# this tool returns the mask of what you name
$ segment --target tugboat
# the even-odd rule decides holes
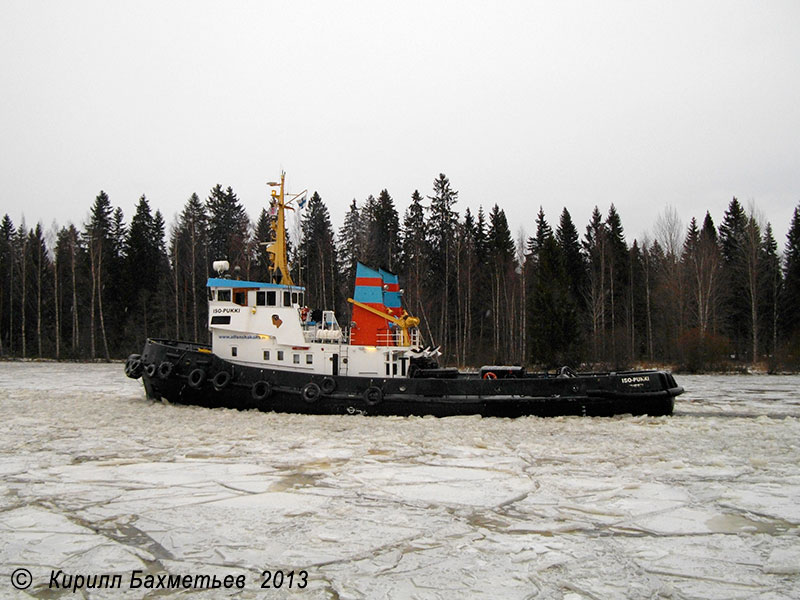
[[[141,354],[131,354],[125,364],[126,376],[141,380],[150,399],[207,406],[309,414],[418,415],[448,416],[471,415],[501,417],[573,415],[602,416],[621,414],[672,415],[675,397],[684,391],[669,372],[655,370],[580,374],[565,366],[554,373],[528,373],[522,366],[490,365],[471,373],[440,367],[437,360],[440,351],[422,345],[418,319],[403,311],[398,276],[357,264],[351,323],[342,329],[332,310],[309,310],[305,305],[305,288],[294,284],[288,268],[284,214],[301,195],[286,197],[283,173],[279,183],[270,183],[274,239],[266,248],[271,262],[269,282],[242,281],[225,276],[230,267],[226,260],[212,263],[217,276],[208,279],[210,345],[162,339],[148,339]]]

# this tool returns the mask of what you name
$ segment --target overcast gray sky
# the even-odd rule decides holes
[[[205,198],[215,183],[233,186],[253,219],[267,200],[266,183],[285,169],[290,188],[318,190],[331,211],[337,231],[349,203],[388,188],[402,216],[414,188],[428,196],[435,177],[443,171],[459,192],[458,210],[501,204],[516,234],[522,226],[531,235],[540,204],[554,228],[565,205],[582,234],[594,204],[606,213],[612,201],[620,212],[629,242],[653,230],[656,216],[671,204],[685,222],[709,209],[718,225],[732,196],[754,204],[773,225],[782,249],[791,213],[800,200],[800,1],[721,2],[469,2],[215,2],[3,1],[0,58],[3,85],[0,97],[1,213],[9,213],[16,225],[83,223],[96,194],[103,188],[130,221],[136,201],[143,193],[170,223],[193,191]]]

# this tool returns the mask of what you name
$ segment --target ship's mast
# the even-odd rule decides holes
[[[304,206],[307,190],[293,195],[287,200],[285,190],[285,172],[281,172],[280,183],[269,181],[268,185],[279,190],[271,189],[271,212],[274,208],[276,218],[271,225],[271,229],[275,232],[274,241],[268,244],[266,250],[269,255],[271,265],[269,269],[270,282],[279,283],[286,285],[293,285],[288,264],[286,240],[285,215],[285,210],[295,210],[291,204],[297,199],[300,208]]]
[[[271,197],[277,212],[276,218],[270,226],[275,233],[275,240],[267,246],[267,253],[270,254],[271,265],[269,270],[271,282],[293,285],[288,265],[286,242],[285,219],[285,209],[294,210],[291,206],[286,206],[285,197],[285,172],[281,172],[280,183],[272,182],[267,183],[274,188],[279,186],[279,192],[275,189],[271,189]]]

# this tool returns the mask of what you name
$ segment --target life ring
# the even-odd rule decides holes
[[[159,364],[158,370],[158,376],[162,379],[166,379],[173,373],[174,366],[170,361],[164,361]]]
[[[254,401],[260,402],[264,400],[270,396],[272,391],[270,384],[267,381],[261,380],[254,383],[251,389],[251,396]]]
[[[483,375],[483,379],[491,380],[495,380],[497,379],[497,375],[493,372],[492,371],[488,371]]]
[[[322,381],[320,386],[323,393],[327,395],[331,394],[336,388],[336,382],[334,378],[330,377],[325,377]]]
[[[212,380],[212,383],[216,391],[220,391],[227,387],[231,380],[231,374],[227,371],[218,371]]]
[[[316,402],[319,398],[321,394],[321,389],[319,385],[313,382],[309,382],[303,387],[301,392],[303,400],[310,404]]]
[[[154,377],[157,371],[157,366],[153,363],[151,363],[146,365],[144,369],[144,373],[150,378]]]
[[[374,406],[380,403],[383,399],[383,391],[379,387],[375,386],[371,386],[365,390],[363,394],[363,397],[366,403],[371,406]]]
[[[206,379],[206,371],[200,368],[196,368],[190,372],[187,380],[190,387],[194,389],[200,389],[202,386]]]

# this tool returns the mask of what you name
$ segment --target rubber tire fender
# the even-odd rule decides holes
[[[140,355],[136,354],[133,354],[128,357],[125,364],[124,371],[127,377],[134,379],[138,379],[141,375],[142,369],[142,363]]]
[[[321,382],[320,386],[323,393],[329,395],[335,391],[336,387],[336,380],[332,377],[325,377]]]
[[[212,383],[216,391],[220,391],[226,388],[230,383],[232,378],[231,374],[227,371],[218,371],[212,379]]]
[[[263,380],[261,380],[254,383],[251,388],[251,397],[255,402],[260,402],[266,399],[271,395],[272,391],[270,383]]]
[[[174,369],[174,364],[168,361],[164,361],[159,364],[158,370],[158,374],[159,378],[163,379],[167,379],[172,373]]]
[[[558,371],[558,378],[573,378],[577,376],[576,372],[572,368],[568,366],[562,366]]]
[[[144,372],[149,378],[153,378],[156,374],[157,370],[155,363],[150,363],[145,366],[144,371]]]
[[[137,379],[141,377],[144,369],[143,363],[141,359],[137,357],[132,360],[131,365],[131,378]]]
[[[204,369],[196,368],[190,372],[187,379],[187,382],[190,387],[194,389],[200,389],[205,382],[206,378],[206,373]]]
[[[371,406],[374,406],[382,402],[383,398],[383,392],[380,387],[375,386],[371,386],[365,390],[363,394],[363,397],[366,403]]]
[[[302,397],[304,401],[310,404],[316,402],[320,398],[321,394],[321,390],[319,385],[313,382],[309,382],[302,388],[301,393]]]

